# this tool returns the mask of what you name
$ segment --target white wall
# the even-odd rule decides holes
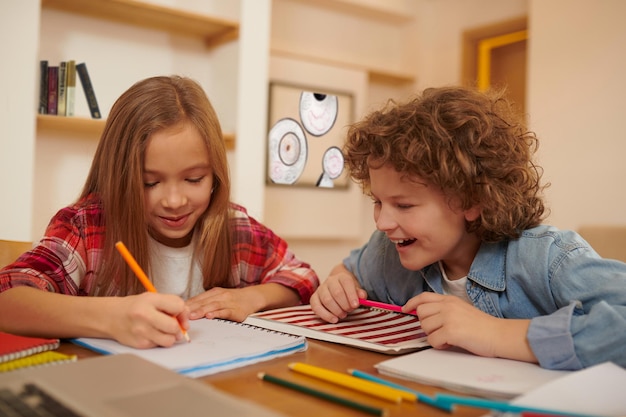
[[[530,0],[530,24],[528,96],[527,100],[532,126],[541,140],[540,151],[541,162],[545,169],[545,179],[553,183],[546,193],[552,212],[547,222],[562,228],[576,229],[586,223],[626,224],[626,196],[624,192],[626,140],[624,125],[626,118],[626,47],[626,2],[619,0]]]
[[[0,207],[0,239],[29,241],[33,230],[30,216],[33,204],[34,160],[35,133],[34,114],[35,104],[38,99],[38,63],[36,59],[36,52],[39,34],[39,2],[34,0],[4,2],[0,8],[0,34],[3,40],[0,44],[0,54],[3,58],[3,63],[0,67],[0,150],[0,192],[2,196]]]

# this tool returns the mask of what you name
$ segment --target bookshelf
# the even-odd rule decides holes
[[[201,39],[207,49],[212,49],[224,43],[237,40],[239,35],[239,23],[215,17],[137,0],[41,0],[41,7],[51,9],[133,25],[140,27],[158,30],[173,34]],[[37,132],[54,131],[77,133],[90,138],[99,137],[104,127],[105,120],[76,117],[37,115]],[[223,133],[227,149],[231,150],[235,149],[235,135],[231,133]]]
[[[104,128],[105,123],[105,119],[94,119],[82,117],[69,117],[50,115],[45,115],[37,114],[37,132],[69,132],[81,135],[87,138],[99,138]],[[235,138],[234,134],[224,133],[224,141],[228,150],[234,150],[235,146]]]
[[[136,0],[42,0],[42,7],[90,16],[168,32],[180,35],[203,38],[207,47],[212,48],[222,43],[232,41],[238,38],[239,25],[235,22],[159,5]]]

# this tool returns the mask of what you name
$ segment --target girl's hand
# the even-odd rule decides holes
[[[408,311],[416,309],[422,328],[427,335],[428,341],[434,348],[444,349],[453,346],[459,347],[478,355],[489,357],[497,357],[536,362],[536,358],[530,349],[526,336],[530,320],[521,320],[497,318],[484,312],[455,296],[424,292],[409,300],[403,307],[403,311]]]
[[[219,318],[241,322],[250,314],[256,312],[254,293],[244,290],[255,287],[241,288],[226,288],[216,287],[187,300],[187,305],[190,311],[190,319],[209,318],[207,319]]]
[[[359,306],[358,298],[367,298],[367,294],[360,286],[355,276],[351,273],[341,264],[333,269],[328,277],[323,281],[315,292],[311,297],[310,304],[315,314],[325,321],[332,323],[336,323],[341,319],[345,318],[348,314]]]
[[[187,305],[190,311],[189,319],[209,318],[207,319],[218,318],[241,322],[245,320],[248,315],[262,310],[297,305],[300,301],[299,295],[293,290],[278,283],[267,283],[241,288],[225,288],[215,287],[188,300]]]
[[[189,311],[180,297],[174,295],[146,292],[141,294],[116,298],[118,305],[111,309],[112,313],[108,316],[112,319],[109,325],[111,337],[125,345],[141,349],[159,346],[168,347],[179,341],[184,339],[181,328],[188,329],[189,325],[188,319]]]

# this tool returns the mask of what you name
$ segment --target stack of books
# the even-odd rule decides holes
[[[49,65],[48,60],[40,60],[40,75],[39,114],[55,115],[62,116],[75,116],[75,97],[76,81],[77,75],[80,80],[92,118],[99,119],[101,116],[94,89],[85,63],[80,63],[76,64],[75,60],[62,61],[57,65]]]
[[[30,367],[69,362],[76,361],[76,355],[68,355],[55,351],[60,345],[60,340],[43,338],[27,337],[8,333],[0,332],[0,372],[8,372],[23,368]]]

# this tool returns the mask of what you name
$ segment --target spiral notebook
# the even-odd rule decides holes
[[[13,371],[25,368],[64,364],[62,363],[72,362],[77,360],[77,356],[65,354],[54,350],[45,351],[37,353],[16,359],[4,362],[0,362],[0,373]]]
[[[269,329],[307,337],[313,339],[337,343],[388,354],[397,355],[416,351],[430,347],[426,335],[421,328],[420,321],[416,316],[388,311],[375,308],[361,307],[354,310],[346,318],[335,324],[326,322],[317,317],[309,305],[302,305],[271,310],[250,315],[244,322]]]
[[[110,339],[86,338],[72,339],[75,343],[104,354],[132,353],[154,363],[191,377],[198,377],[224,371],[306,350],[307,343],[304,337],[266,329],[248,324],[219,319],[202,319],[191,321],[188,333],[191,339],[190,343],[182,341],[169,348],[158,347],[149,349],[136,349],[119,343]]]
[[[59,339],[40,338],[23,336],[2,332],[0,332],[0,363],[11,361],[38,353],[55,349],[59,347],[60,343]]]

